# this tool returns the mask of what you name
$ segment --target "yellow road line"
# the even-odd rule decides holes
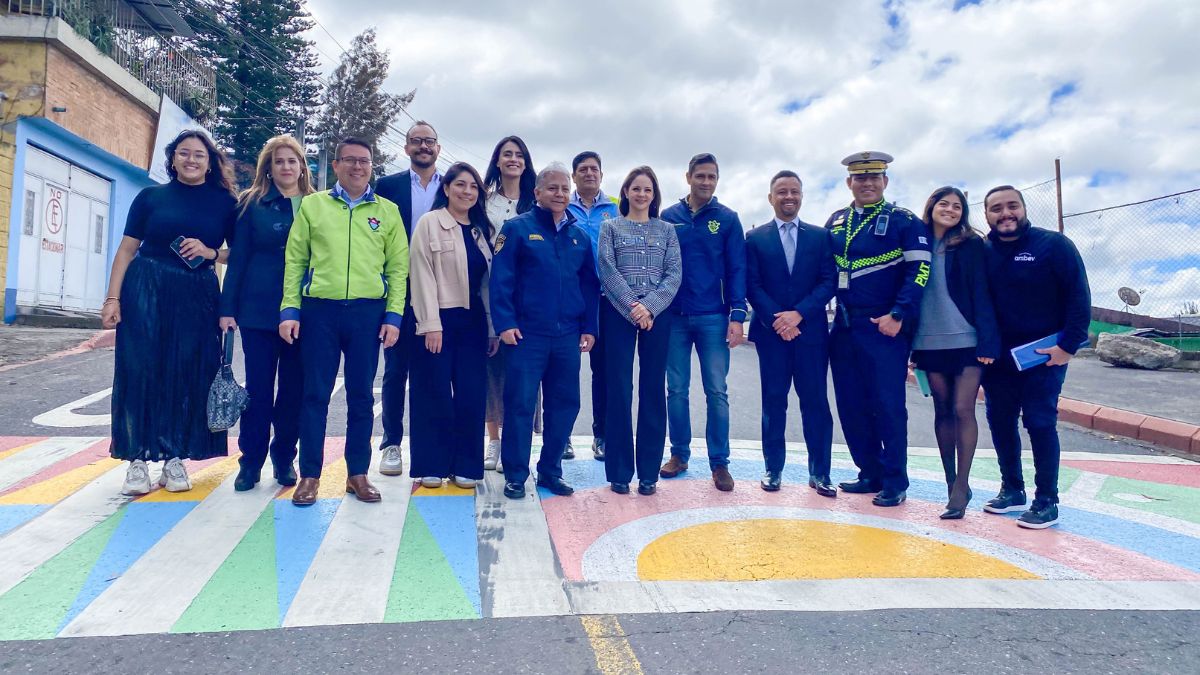
[[[600,615],[598,616],[581,616],[580,620],[589,640],[599,672],[605,675],[643,675],[643,669],[615,615]]]

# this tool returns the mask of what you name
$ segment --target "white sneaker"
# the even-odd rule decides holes
[[[438,488],[442,487],[442,478],[438,477],[430,477],[429,476],[421,478],[421,485],[426,488]]]
[[[484,470],[498,470],[500,463],[500,440],[489,440],[487,444],[484,461]]]
[[[401,449],[399,445],[391,445],[382,448],[382,456],[379,466],[379,472],[384,475],[390,476],[403,475],[403,463],[401,453]]]
[[[151,490],[151,485],[147,466],[145,462],[141,460],[135,460],[130,462],[124,484],[121,491],[125,495],[135,496],[148,494]]]
[[[179,458],[173,458],[165,463],[159,478],[158,484],[169,492],[184,492],[192,489],[192,485],[182,462]]]
[[[454,485],[462,489],[471,490],[475,489],[477,482],[476,480],[462,477],[454,476],[453,481]]]

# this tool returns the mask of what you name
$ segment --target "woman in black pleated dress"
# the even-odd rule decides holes
[[[183,131],[165,148],[169,183],[145,188],[131,204],[123,239],[114,257],[108,293],[101,313],[105,328],[116,328],[115,372],[112,399],[112,457],[130,462],[122,492],[131,495],[147,494],[151,488],[146,462],[165,462],[157,483],[170,491],[186,491],[192,487],[181,459],[200,460],[227,454],[227,433],[208,430],[206,410],[208,389],[220,365],[221,349],[218,322],[219,287],[213,263],[224,260],[223,244],[229,239],[237,205],[230,162],[202,130]]]

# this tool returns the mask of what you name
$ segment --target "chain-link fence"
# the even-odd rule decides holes
[[[1125,311],[1144,316],[1175,321],[1182,332],[1200,332],[1200,193],[1198,189],[1142,201],[1063,215],[1064,233],[1069,236],[1079,250],[1087,269],[1094,307]],[[1058,229],[1057,180],[1050,180],[1021,189],[1026,201],[1027,215],[1033,225],[1049,229]],[[971,204],[971,224],[983,234],[988,231],[982,202]],[[1122,288],[1132,289],[1136,293],[1120,292]]]

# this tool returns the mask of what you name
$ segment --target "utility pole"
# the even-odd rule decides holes
[[[301,147],[302,148],[306,147],[306,141],[305,137],[306,127],[306,122],[302,117],[297,123],[296,132],[295,136]]]
[[[323,140],[320,144],[318,154],[318,181],[317,190],[320,191],[327,189],[328,172],[328,149],[326,144]]]
[[[1064,223],[1062,199],[1062,190],[1061,167],[1060,158],[1055,158],[1055,177],[1057,202],[1058,220],[1058,229],[1059,233],[1064,233]]]

